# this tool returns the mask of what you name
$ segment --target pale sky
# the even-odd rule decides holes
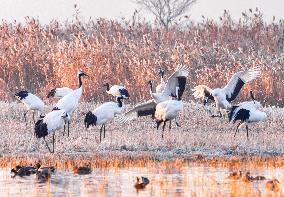
[[[18,21],[24,21],[24,16],[32,16],[40,20],[41,22],[46,23],[53,19],[64,21],[68,19],[71,20],[74,13],[74,4],[77,4],[81,12],[81,17],[88,19],[89,17],[96,18],[102,17],[110,19],[117,19],[119,20],[123,17],[130,19],[135,9],[140,8],[130,0],[53,0],[0,0],[0,19],[11,21],[15,19]],[[202,15],[209,18],[217,18],[222,15],[224,9],[229,10],[235,20],[241,16],[241,12],[249,9],[257,7],[264,12],[264,16],[266,21],[270,22],[275,15],[277,20],[284,19],[284,0],[197,0],[197,2],[188,13],[191,19],[196,21],[200,21]],[[150,21],[149,13],[142,10],[140,14],[146,16]]]

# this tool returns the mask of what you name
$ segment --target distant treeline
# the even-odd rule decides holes
[[[113,84],[123,84],[129,89],[132,103],[149,98],[149,93],[147,81],[153,79],[159,82],[158,71],[159,66],[166,68],[166,79],[178,64],[186,64],[191,68],[184,100],[193,99],[191,89],[198,84],[205,84],[212,88],[224,86],[234,73],[243,69],[258,65],[262,66],[262,77],[245,86],[238,98],[240,101],[249,99],[249,90],[253,89],[257,99],[265,104],[284,105],[284,20],[275,20],[268,24],[264,22],[261,11],[251,11],[247,13],[243,13],[243,17],[237,22],[232,20],[230,14],[225,11],[218,21],[204,19],[200,24],[188,21],[186,25],[173,25],[167,30],[143,21],[113,21],[102,19],[83,22],[76,20],[72,22],[61,23],[54,21],[47,25],[41,25],[36,19],[27,18],[24,24],[16,23],[8,23],[4,21],[0,24],[0,75],[1,99],[11,100],[12,93],[24,89],[45,98],[47,93],[51,88],[64,86],[76,88],[78,83],[76,76],[78,70],[83,69],[90,77],[84,80],[84,100],[88,101],[95,100],[101,101],[109,98],[102,85],[106,82]]]

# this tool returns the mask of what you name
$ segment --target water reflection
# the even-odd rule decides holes
[[[266,195],[270,193],[265,188],[266,181],[245,182],[241,181],[233,181],[226,178],[231,170],[227,168],[218,168],[199,166],[189,166],[179,169],[172,168],[168,169],[150,168],[113,168],[93,169],[92,174],[86,175],[74,175],[71,170],[65,170],[59,169],[52,176],[51,180],[45,183],[41,183],[32,175],[28,177],[20,178],[22,177],[11,178],[10,169],[4,168],[0,170],[0,188],[1,196],[91,196],[200,196],[225,195],[223,196],[247,195],[256,196],[262,194]],[[263,168],[249,171],[253,175],[263,175],[269,178],[276,177],[281,183],[284,182],[283,176],[284,168]],[[139,177],[144,176],[150,179],[150,184],[143,190],[137,191],[134,187],[137,175]]]

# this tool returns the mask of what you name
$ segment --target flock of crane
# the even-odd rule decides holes
[[[137,105],[127,112],[123,113],[123,99],[129,99],[129,92],[124,86],[116,85],[111,86],[107,83],[105,85],[108,93],[116,98],[115,102],[106,102],[101,105],[92,111],[87,112],[84,120],[85,128],[95,125],[101,125],[100,130],[100,142],[103,134],[105,138],[105,124],[113,119],[118,115],[122,121],[129,121],[142,116],[151,116],[156,122],[157,131],[162,122],[162,139],[167,121],[169,121],[171,126],[171,121],[175,119],[183,109],[182,96],[185,90],[189,70],[187,66],[178,65],[167,81],[164,81],[164,70],[160,68],[159,73],[161,77],[161,82],[154,90],[153,85],[153,81],[149,81],[150,91],[152,99],[141,104]],[[82,71],[78,72],[79,88],[74,90],[66,87],[52,89],[48,94],[48,98],[53,97],[60,98],[52,111],[44,115],[44,102],[38,97],[27,91],[21,91],[15,94],[16,98],[20,100],[25,105],[27,110],[24,114],[25,122],[28,111],[33,111],[33,117],[35,124],[35,134],[37,138],[43,138],[50,153],[54,152],[55,131],[61,129],[67,125],[68,135],[69,137],[69,129],[72,115],[78,106],[80,98],[82,94],[82,78],[89,76]],[[195,86],[193,95],[197,99],[202,99],[204,106],[211,101],[214,101],[218,110],[221,114],[216,117],[228,116],[230,121],[234,123],[239,120],[234,136],[234,138],[240,127],[246,126],[247,138],[248,138],[248,123],[263,121],[267,118],[266,112],[261,111],[261,104],[256,101],[252,92],[250,92],[252,100],[243,102],[233,106],[231,103],[237,96],[244,84],[249,82],[259,77],[261,73],[260,67],[254,67],[252,68],[238,72],[232,76],[230,80],[226,86],[222,88],[211,89],[204,85]],[[53,149],[51,150],[46,142],[45,137],[50,134],[53,134]],[[40,112],[39,119],[35,122],[34,116],[36,111]],[[177,126],[181,125],[176,121]]]

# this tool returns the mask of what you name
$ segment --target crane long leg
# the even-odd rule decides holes
[[[181,125],[177,122],[175,122],[177,126],[177,127],[181,127]]]
[[[100,129],[100,141],[101,143],[101,138],[103,126],[103,124]]]
[[[157,131],[160,125],[163,121],[159,120],[156,120],[157,126]]]
[[[166,124],[166,122],[165,120],[162,128],[162,138],[163,140],[163,135]]]
[[[27,121],[26,116],[28,112],[27,110],[26,112],[24,112],[23,116],[24,114],[24,119],[25,121],[27,126]]]
[[[68,122],[68,126],[67,129],[68,133],[67,136],[69,137],[70,124],[70,122]]]
[[[180,119],[180,115],[175,118],[175,123],[177,127],[181,127],[182,126],[178,123],[178,119]]]
[[[238,133],[238,129],[240,125],[242,122],[240,122],[237,127],[235,132],[234,136],[235,138],[237,131]]]
[[[55,141],[55,132],[54,132],[52,137],[53,139],[52,138],[53,142],[53,149],[52,153],[54,153]]]
[[[35,124],[35,112],[33,112],[33,120]]]
[[[64,127],[63,136],[65,135],[66,125],[66,123],[64,123]]]
[[[105,133],[106,129],[105,128],[105,124],[103,124],[104,128],[104,139],[105,137]]]
[[[249,140],[249,136],[248,132],[249,130],[248,129],[248,125],[246,125],[247,136],[247,140]]]
[[[172,123],[170,119],[169,124],[169,129],[170,131],[172,127],[171,123]]]
[[[52,153],[54,153],[54,149],[55,139],[55,132],[53,132],[52,137]]]
[[[49,147],[47,142],[46,141],[44,136],[43,138],[45,143],[50,153],[51,153],[51,151]]]

